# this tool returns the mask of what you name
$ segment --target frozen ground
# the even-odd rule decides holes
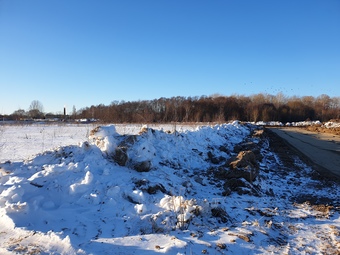
[[[275,149],[267,136],[256,131],[257,126],[235,123],[201,127],[191,126],[148,126],[158,130],[144,128],[144,133],[137,135],[142,125],[127,125],[105,126],[90,132],[95,127],[86,125],[70,126],[39,125],[31,126],[0,126],[0,254],[233,254],[340,254],[340,221],[339,206],[340,188],[338,184],[323,180],[297,157]],[[234,157],[241,153],[251,151],[251,157],[233,170],[229,165],[236,162]]]
[[[91,130],[95,128],[99,124],[71,124],[69,125],[61,123],[63,124],[44,124],[22,125],[0,125],[0,163],[8,160],[12,161],[24,160],[38,153],[53,149],[59,146],[75,145],[87,141]],[[175,130],[181,132],[185,130],[193,131],[200,125],[181,125],[169,124],[159,125],[151,124],[150,127],[155,129],[169,131],[173,132]],[[118,134],[138,134],[143,125],[141,124],[119,124],[115,125]]]

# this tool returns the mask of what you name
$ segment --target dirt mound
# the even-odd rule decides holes
[[[237,156],[229,165],[231,169],[228,174],[227,177],[228,179],[235,178],[243,178],[247,180],[248,182],[252,182],[257,176],[258,174],[258,170],[259,166],[254,153],[253,152],[249,150],[250,151],[241,151]]]
[[[340,135],[340,127],[331,127],[329,128],[321,126],[307,126],[302,128],[306,129],[308,131],[319,133],[327,133],[336,135]]]

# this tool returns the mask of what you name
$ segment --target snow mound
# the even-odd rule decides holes
[[[288,123],[285,125],[292,126],[314,126],[323,125],[321,124],[323,123],[318,120],[314,121],[304,121],[296,122]]]
[[[177,133],[170,134],[161,130],[155,130],[143,126],[139,136],[131,135],[119,136],[116,132],[114,126],[99,127],[92,131],[90,137],[92,144],[100,148],[105,157],[112,159],[118,164],[122,166],[127,166],[141,172],[146,172],[153,168],[154,170],[160,165],[170,165],[179,167],[194,168],[200,168],[208,165],[205,158],[197,154],[205,152],[209,147],[216,150],[221,146],[225,146],[228,150],[232,151],[234,145],[242,141],[250,133],[249,129],[241,125],[237,121],[230,124],[217,125],[213,127],[199,127],[194,131],[185,131],[181,133]]]
[[[340,122],[338,121],[339,122],[330,121],[328,122],[327,122],[323,125],[327,128],[340,128]]]
[[[61,147],[39,154],[28,161],[13,163],[8,162],[0,166],[7,174],[0,177],[0,202],[2,206],[1,217],[8,217],[15,223],[15,229],[22,228],[51,236],[51,231],[58,236],[60,245],[70,239],[73,244],[78,244],[85,240],[92,240],[102,236],[113,237],[144,233],[153,234],[156,223],[162,232],[181,227],[193,217],[199,206],[189,199],[174,194],[185,193],[193,187],[190,179],[184,177],[184,172],[205,171],[210,166],[205,153],[209,150],[228,158],[228,152],[217,150],[222,145],[232,151],[234,145],[242,141],[250,132],[249,128],[236,123],[217,125],[213,127],[199,127],[195,131],[170,134],[161,130],[155,130],[144,127],[144,131],[139,135],[119,135],[113,125],[99,127],[90,132],[88,141],[77,145]],[[117,150],[123,143],[126,147],[127,163],[123,167],[114,161]],[[135,171],[136,163],[150,161],[151,171],[147,176]],[[168,220],[168,228],[162,225]],[[162,217],[162,222],[158,222],[156,218]],[[187,182],[183,187],[182,182]]]
[[[116,131],[116,129],[114,125],[109,125],[111,126],[100,126],[91,131],[89,138],[93,143],[94,144],[103,151],[108,152],[106,153],[110,154],[114,153],[114,150],[117,146],[117,142],[116,137],[120,136],[119,135]]]
[[[0,254],[154,254],[158,253],[177,254],[211,254],[228,252],[237,254],[262,253],[280,253],[299,254],[308,240],[300,238],[306,233],[315,244],[312,248],[322,252],[319,237],[307,226],[312,225],[318,233],[329,233],[331,240],[338,240],[339,220],[329,219],[340,215],[329,207],[327,214],[316,214],[315,209],[323,207],[303,206],[303,202],[293,205],[287,202],[293,200],[295,192],[306,192],[305,185],[314,185],[319,188],[310,190],[326,197],[339,197],[339,187],[328,185],[321,189],[318,184],[302,176],[310,170],[298,160],[292,171],[283,167],[275,154],[270,151],[268,141],[264,138],[251,136],[256,126],[248,124],[243,125],[236,121],[228,124],[197,127],[196,129],[170,133],[145,127],[138,135],[119,135],[114,125],[101,126],[90,132],[88,141],[75,145],[62,146],[39,154],[28,160],[13,163],[7,162],[0,165],[0,235]],[[232,161],[243,154],[249,156],[248,163]],[[244,174],[251,173],[256,164],[256,174],[248,178]],[[320,216],[329,218],[320,224]],[[336,241],[329,241],[335,248]]]

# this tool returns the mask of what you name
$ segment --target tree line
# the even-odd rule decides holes
[[[65,120],[66,119],[66,112],[62,113],[63,112],[55,113],[44,113],[44,108],[42,103],[38,100],[33,100],[30,105],[27,112],[23,109],[19,109],[15,111],[10,115],[5,117],[7,118],[5,119],[12,120],[27,120],[34,119],[32,120],[41,119],[61,119]],[[69,118],[75,119],[77,115],[76,112],[75,106],[73,106],[71,116],[67,116]],[[63,111],[66,111],[65,107]]]
[[[317,97],[309,96],[298,97],[296,96],[289,97],[281,93],[276,95],[264,94],[257,94],[249,96],[238,95],[224,96],[217,94],[211,96],[191,97],[182,97],[180,96],[168,98],[163,97],[158,99],[127,102],[123,101],[114,101],[109,105],[100,104],[95,106],[87,107],[76,111],[74,105],[71,114],[66,116],[62,113],[56,114],[51,113],[45,114],[43,111],[43,106],[41,102],[37,100],[32,101],[28,111],[21,109],[6,117],[13,120],[28,119],[48,119],[55,118],[64,120],[81,119],[95,119],[105,123],[158,123],[181,122],[224,122],[232,120],[251,121],[251,122],[264,121],[279,121],[283,123],[310,120],[319,120],[323,122],[333,119],[340,119],[340,97],[331,97],[324,94]]]
[[[317,97],[309,96],[298,97],[294,96],[290,97],[280,93],[276,95],[258,94],[247,96],[238,95],[226,96],[218,95],[195,97],[176,97],[127,102],[123,101],[114,101],[109,105],[100,105],[83,108],[76,114],[78,118],[97,119],[103,122],[120,123],[157,123],[180,122],[223,122],[231,120],[254,121],[279,121],[283,123],[310,120],[315,120],[326,121],[340,118],[340,97],[330,97],[324,94]]]

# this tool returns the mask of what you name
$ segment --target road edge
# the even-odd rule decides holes
[[[331,171],[324,167],[316,163],[306,155],[291,144],[286,140],[281,137],[267,127],[264,127],[265,133],[269,134],[269,138],[271,141],[271,136],[276,136],[274,137],[282,143],[283,143],[295,154],[305,163],[315,171],[322,177],[328,180],[333,181],[340,183],[340,176],[339,176],[335,174]]]

